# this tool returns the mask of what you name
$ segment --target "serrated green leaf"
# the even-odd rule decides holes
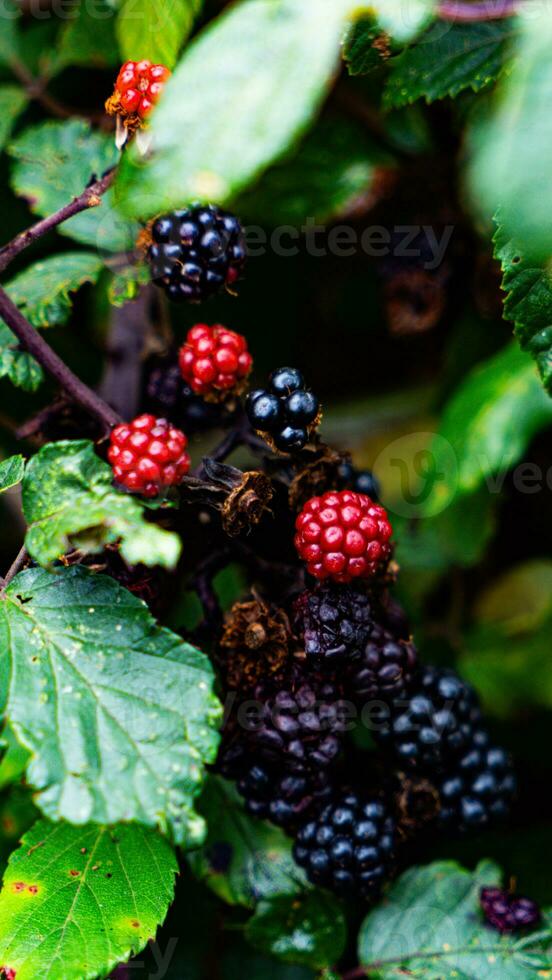
[[[9,138],[13,127],[18,117],[23,111],[29,102],[28,97],[21,87],[14,85],[2,85],[0,88],[0,149],[2,149]]]
[[[542,939],[527,937],[501,936],[484,925],[479,905],[480,888],[500,884],[500,871],[493,863],[484,861],[471,874],[453,862],[437,862],[428,866],[411,868],[391,887],[385,899],[363,922],[359,935],[359,960],[371,977],[386,980],[408,976],[423,977],[427,980],[451,980],[456,977],[465,980],[528,980],[537,976],[537,970],[549,969],[552,963],[552,932],[548,922]]]
[[[11,182],[15,193],[26,198],[33,213],[43,216],[53,213],[83,191],[92,178],[98,178],[117,163],[119,158],[112,136],[93,129],[84,121],[74,119],[66,122],[46,122],[26,129],[7,149],[16,162],[12,169]],[[74,216],[59,226],[59,232],[85,244],[93,245],[100,250],[123,251],[134,246],[138,229],[133,223],[123,219],[115,207],[113,189],[104,195],[100,204]]]
[[[536,361],[542,380],[548,392],[552,395],[552,274],[547,265],[540,266],[536,265],[526,258],[523,252],[508,235],[501,222],[499,213],[496,218],[497,228],[494,238],[494,256],[501,264],[503,276],[502,287],[506,294],[504,302],[504,316],[514,323],[514,330],[522,348],[530,353]]]
[[[552,161],[551,123],[548,109],[552,96],[552,64],[548,55],[552,44],[552,16],[547,5],[520,18],[521,30],[512,72],[502,81],[492,115],[481,120],[471,133],[472,155],[470,179],[474,199],[485,213],[487,220],[499,208],[505,235],[512,237],[523,251],[524,259],[537,264],[547,262],[552,250],[552,208],[547,197]]]
[[[17,740],[10,726],[5,724],[1,734],[1,740],[4,744],[5,748],[5,753],[0,763],[0,790],[4,789],[13,783],[21,779],[27,767],[30,757],[29,753]]]
[[[40,365],[25,351],[19,348],[19,341],[4,323],[0,320],[0,378],[7,377],[15,386],[27,391],[35,391],[40,385],[44,379],[44,374]]]
[[[1,933],[0,938],[0,962],[22,980],[94,980],[142,949],[163,921],[172,900],[178,866],[172,847],[158,834],[136,826],[99,827],[92,825],[76,827],[40,820],[23,837],[20,848],[10,857],[0,898]]]
[[[495,478],[507,472],[521,457],[526,447],[537,432],[552,424],[552,403],[543,390],[532,362],[519,348],[517,344],[512,343],[468,374],[444,410],[437,440],[430,448],[436,477],[433,489],[423,508],[427,514],[434,513],[451,501],[455,496],[474,492],[486,482],[489,492],[496,492]]]
[[[505,65],[512,38],[516,35],[513,20],[506,19],[472,24],[452,24],[434,23],[417,41],[389,61],[390,73],[384,92],[384,105],[389,108],[398,108],[423,98],[429,103],[448,96],[453,97],[468,87],[477,92],[497,79]]]
[[[51,256],[29,267],[21,273],[6,286],[6,290],[12,300],[21,310],[30,323],[37,328],[63,324],[68,320],[72,304],[71,293],[76,291],[86,282],[95,283],[104,265],[102,259],[92,252],[78,251]]]
[[[362,126],[345,118],[329,118],[321,120],[291,156],[267,171],[256,186],[238,199],[234,207],[246,221],[275,226],[289,224],[300,229],[308,218],[321,222],[328,221],[343,213],[361,194],[369,194],[376,177],[383,167],[392,165],[392,160],[366,132]]]
[[[347,931],[343,911],[338,900],[329,893],[317,889],[298,896],[290,895],[277,896],[267,900],[261,900],[246,925],[246,938],[257,948],[286,962],[297,963],[319,969],[338,962],[345,948]]]
[[[20,572],[11,582],[0,605],[0,706],[19,740],[32,754],[26,781],[38,791],[36,802],[46,817],[81,825],[90,822],[110,824],[133,821],[158,827],[184,846],[196,846],[204,834],[204,823],[193,808],[203,780],[205,763],[214,762],[218,741],[219,704],[213,694],[213,672],[208,658],[169,630],[158,628],[146,605],[111,579],[76,566],[51,573],[37,567]]]
[[[30,554],[39,562],[46,565],[56,560],[73,545],[86,552],[99,552],[106,544],[120,541],[121,554],[129,564],[161,565],[174,568],[180,555],[181,545],[178,535],[146,522],[143,507],[137,499],[113,489],[111,468],[95,454],[93,443],[87,440],[52,442],[45,446],[29,461],[22,486],[23,509],[27,523],[26,546]]]
[[[154,4],[149,0],[123,0],[118,13],[116,32],[123,58],[137,60],[147,58],[154,62],[161,63],[172,69],[182,46],[191,31],[193,24],[203,5],[203,0],[168,0],[161,4]]]
[[[21,482],[25,471],[25,461],[23,456],[19,454],[8,458],[0,462],[0,493],[7,491]]]
[[[276,0],[251,0],[233,6],[215,21],[190,45],[166,87],[163,98],[152,117],[151,128],[154,151],[145,162],[133,147],[124,155],[117,182],[120,205],[128,215],[147,217],[198,198],[223,203],[236,195],[291,146],[304,131],[323,100],[337,67],[340,39],[352,0]],[[193,134],[193,138],[183,138],[181,134]]]
[[[299,894],[309,887],[303,873],[295,863],[291,853],[291,840],[279,829],[263,821],[256,820],[245,812],[239,795],[231,783],[217,776],[210,776],[207,782],[198,808],[205,818],[208,829],[207,838],[202,848],[190,854],[188,859],[194,873],[202,880],[221,898],[229,904],[254,907],[261,898]]]
[[[49,67],[49,74],[58,73],[70,65],[82,65],[102,68],[118,66],[121,61],[115,35],[115,14],[110,3],[100,0],[94,0],[94,4],[82,3],[72,9],[70,18],[63,28]]]

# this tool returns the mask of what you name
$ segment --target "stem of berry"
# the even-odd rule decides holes
[[[4,290],[0,286],[0,315],[10,329],[18,338],[23,346],[62,387],[72,398],[102,423],[107,431],[122,420],[120,416],[104,401],[79,379],[45,341],[21,313]]]
[[[79,195],[58,211],[37,222],[25,231],[19,234],[0,250],[0,272],[3,272],[15,257],[39,238],[70,218],[79,213],[100,204],[102,196],[112,183],[115,175],[115,168],[112,168],[98,180],[94,181]]]
[[[521,0],[473,0],[473,2],[466,2],[466,0],[441,0],[437,9],[438,16],[444,21],[456,21],[466,23],[472,23],[503,19],[517,14],[520,9]]]
[[[1,590],[0,591],[0,598],[16,574],[20,571],[28,556],[25,546],[23,544],[15,559],[3,579],[0,579]]]

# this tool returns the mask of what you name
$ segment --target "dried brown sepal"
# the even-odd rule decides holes
[[[291,636],[291,628],[288,617],[283,610],[270,606],[254,592],[251,600],[235,603],[227,615],[220,644],[223,660],[223,667],[228,687],[234,689],[253,688],[263,678],[280,674],[283,670],[289,656],[289,644]]]
[[[153,220],[150,220],[139,232],[136,242],[136,247],[139,253],[145,256],[153,242],[152,234]]]
[[[270,433],[259,430],[254,430],[257,436],[264,441],[274,454],[280,457],[289,458],[292,454],[278,449]],[[320,409],[317,416],[311,424],[307,426],[307,432],[309,439],[314,442],[318,438],[316,434],[317,430],[321,423],[323,416],[322,408]],[[316,448],[316,445],[311,445],[307,443],[301,452],[309,451],[311,449]]]
[[[372,41],[372,47],[376,50],[383,60],[387,60],[391,55],[391,38],[389,34],[385,32],[383,32]]]
[[[394,802],[396,811],[397,829],[404,841],[417,836],[423,830],[428,828],[436,819],[440,811],[440,803],[438,791],[434,785],[426,779],[411,777],[400,771],[395,778]]]
[[[289,490],[289,501],[291,509],[297,511],[301,510],[308,500],[323,493],[327,490],[341,489],[338,470],[341,465],[352,461],[349,453],[339,452],[324,444],[322,444],[312,450],[312,459],[304,464],[301,469],[292,480]]]
[[[249,376],[239,380],[233,388],[229,390],[210,391],[201,395],[204,401],[214,404],[223,404],[233,413],[236,409],[238,404],[238,400],[246,391],[249,385]]]
[[[222,523],[224,531],[230,536],[235,536],[258,524],[269,508],[274,492],[270,480],[264,473],[257,471],[252,471],[241,474],[241,482],[231,490],[222,507]]]

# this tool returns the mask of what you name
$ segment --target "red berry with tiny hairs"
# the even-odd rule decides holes
[[[143,60],[138,62],[130,61],[125,62],[121,68],[115,84],[115,96],[118,96],[118,103],[120,110],[129,115],[136,114],[143,119],[147,116],[161,95],[164,85],[172,72],[162,64],[153,64],[148,60]]]
[[[301,559],[306,562],[309,573],[318,579],[329,579],[341,583],[347,583],[357,578],[368,578],[377,574],[390,558],[392,529],[386,510],[363,494],[345,490],[327,492],[320,497],[312,497],[304,507],[296,521],[295,545]]]
[[[188,440],[185,434],[164,419],[159,419],[149,414],[142,414],[129,423],[123,423],[115,427],[111,433],[110,446],[107,455],[112,468],[115,481],[129,491],[141,494],[146,497],[155,497],[163,490],[179,484],[190,469],[190,457],[186,449]]]
[[[224,392],[239,391],[251,370],[253,362],[247,347],[247,342],[243,336],[218,324],[211,326],[197,323],[189,332],[185,343],[181,348],[179,354],[179,363],[182,376],[195,393],[200,395],[219,394]]]

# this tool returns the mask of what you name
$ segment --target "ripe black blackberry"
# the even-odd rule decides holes
[[[285,680],[275,683],[270,679],[256,686],[253,696],[255,710],[250,713],[244,712],[244,716],[239,722],[245,730],[250,749],[255,756],[278,761],[281,766],[294,771],[317,771],[334,763],[339,755],[347,717],[339,686],[332,677],[323,678],[307,673],[300,666],[293,664]]]
[[[451,670],[434,667],[425,667],[420,670],[410,691],[401,693],[390,701],[386,717],[373,733],[375,739],[392,753],[406,769],[418,771],[429,774],[442,772],[467,749],[475,733],[481,726],[481,712],[475,691]]]
[[[537,903],[531,899],[514,894],[497,887],[487,887],[480,890],[480,902],[486,922],[494,929],[502,934],[514,934],[539,925],[542,917],[541,911]]]
[[[147,254],[154,282],[165,290],[170,299],[177,301],[200,302],[235,283],[242,273],[246,258],[246,247],[244,233],[238,218],[212,205],[196,205],[186,210],[180,210],[158,218],[153,224],[151,232],[152,241]]]
[[[440,800],[439,825],[448,832],[463,833],[480,830],[495,822],[507,818],[516,787],[516,780],[511,760],[505,750],[491,745],[488,734],[483,730],[475,732],[466,751],[437,784]]]
[[[347,792],[338,795],[323,809],[318,817],[305,823],[297,834],[293,850],[295,860],[304,869],[310,881],[346,896],[357,895],[367,899],[375,898],[393,870],[396,840],[395,823],[385,804],[377,799],[364,801],[356,793]]]
[[[286,453],[301,450],[306,444],[319,419],[320,409],[319,401],[313,393],[306,389],[302,374],[296,368],[281,368],[270,375],[268,389],[257,389],[249,393],[246,402],[246,410],[250,423],[255,430],[266,435],[275,448]]]
[[[332,584],[322,584],[313,589],[304,591],[295,602],[295,624],[303,640],[307,660],[317,665],[328,665],[332,667],[337,663],[361,656],[361,651],[375,628],[375,601],[366,594],[351,587]]]
[[[356,701],[364,701],[371,698],[388,699],[406,695],[413,684],[418,670],[418,659],[416,647],[412,641],[398,638],[375,622],[369,636],[365,643],[358,659],[350,665],[347,678],[347,687]]]
[[[344,461],[338,468],[337,474],[341,489],[349,489],[369,496],[374,502],[378,502],[380,498],[380,487],[378,482],[372,471],[368,470],[359,470],[349,461]]]
[[[221,424],[229,414],[225,406],[207,402],[200,396],[196,395],[183,381],[176,357],[157,361],[150,369],[146,379],[145,396],[145,409],[157,415],[165,417],[178,424],[189,434],[204,431]]]
[[[294,831],[304,820],[323,806],[331,794],[331,783],[327,770],[322,769],[317,772],[284,772],[276,765],[271,765],[264,760],[251,761],[248,768],[237,781],[237,789],[243,797],[246,810],[252,815],[260,819],[267,819],[289,832]]]

